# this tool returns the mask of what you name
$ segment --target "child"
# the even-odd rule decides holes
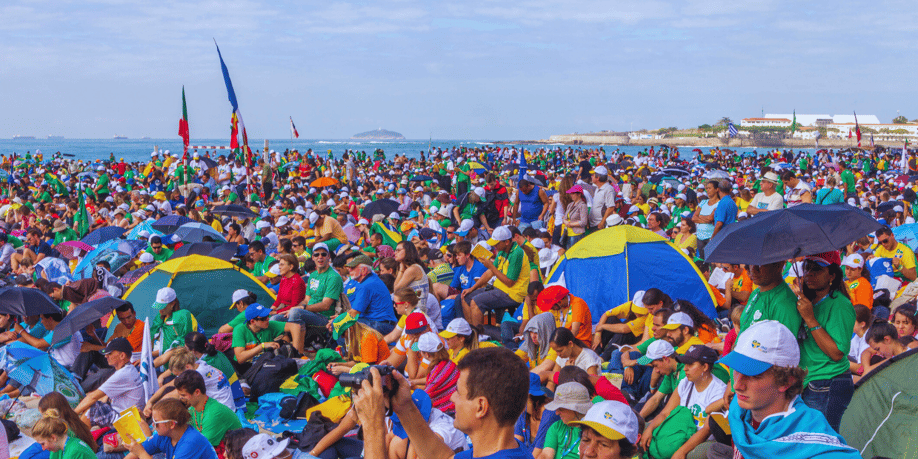
[[[866,274],[864,266],[865,260],[860,254],[855,253],[845,257],[841,265],[845,267],[846,284],[852,304],[864,304],[870,311],[873,306],[873,290],[869,278]]]

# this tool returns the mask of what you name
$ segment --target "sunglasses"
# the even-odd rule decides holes
[[[313,255],[314,258],[323,257],[327,257],[329,256],[327,252],[314,252]]]
[[[155,421],[157,420],[153,419],[152,422],[153,426],[170,422],[176,422],[172,420]]]
[[[882,239],[878,240],[880,244],[884,244],[884,245],[890,242],[891,238],[885,238],[887,239]]]
[[[154,245],[156,246],[151,246],[152,249],[161,249],[162,247],[162,245]]]

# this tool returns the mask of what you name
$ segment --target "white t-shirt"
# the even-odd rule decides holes
[[[780,194],[776,192],[769,196],[767,196],[762,192],[755,195],[750,205],[755,208],[766,210],[778,210],[783,208],[784,200]]]
[[[802,196],[807,192],[811,192],[811,187],[806,183],[802,180],[799,180],[797,185],[792,189],[788,190],[785,197],[788,207],[792,207],[798,205],[802,203]]]
[[[585,371],[594,366],[601,366],[603,362],[601,358],[591,349],[587,348],[583,348],[576,360],[572,363],[568,363],[569,359],[560,357],[555,360],[558,365],[562,367],[569,365],[577,366]]]
[[[726,388],[726,384],[716,377],[712,377],[711,382],[703,392],[698,392],[693,383],[684,377],[678,384],[677,389],[681,401],[681,405],[687,407],[692,413],[697,427],[702,427],[707,417],[705,410],[708,406],[722,399]]]
[[[111,404],[114,411],[119,412],[123,411],[133,406],[142,407],[144,394],[142,383],[142,378],[137,369],[132,364],[127,364],[118,370],[98,388],[111,399]]]
[[[441,307],[435,295],[430,294],[427,296],[426,309],[426,313],[429,318],[429,320],[433,323],[435,328],[440,329],[442,322]]]
[[[855,360],[856,363],[861,364],[861,357],[862,353],[870,347],[866,341],[864,337],[860,337],[855,334],[854,333],[851,342],[849,356],[850,357]]]
[[[432,431],[443,439],[447,446],[454,451],[464,450],[467,443],[465,434],[455,428],[453,418],[436,408],[432,408],[428,424]]]
[[[227,378],[221,371],[201,360],[196,361],[198,366],[196,370],[203,378],[205,382],[206,392],[207,396],[215,399],[235,412],[236,407],[231,388]]]
[[[50,356],[61,365],[70,368],[80,352],[83,341],[82,334],[78,332],[72,335],[66,343],[57,347],[50,348],[49,351]],[[53,331],[49,333],[45,338],[50,344]]]

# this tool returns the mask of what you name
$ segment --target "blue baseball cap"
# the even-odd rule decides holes
[[[270,316],[270,309],[263,306],[258,303],[253,303],[246,308],[245,313],[245,318],[247,322],[252,320],[256,318],[261,318]]]
[[[529,388],[528,393],[532,396],[542,396],[546,395],[546,394],[541,384],[541,380],[539,375],[534,373],[529,373]]]
[[[432,406],[432,402],[429,395],[424,390],[416,389],[412,394],[412,400],[424,418],[425,422],[429,422]],[[393,424],[392,433],[403,439],[407,438],[407,434],[402,425],[396,413],[393,413],[390,418]]]

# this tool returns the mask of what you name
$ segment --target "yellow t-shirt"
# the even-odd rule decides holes
[[[704,343],[701,339],[696,336],[693,336],[684,343],[683,345],[676,349],[676,354],[684,355],[688,351],[691,346],[696,345],[704,345]]]
[[[915,254],[908,246],[900,242],[899,242],[895,248],[891,251],[886,249],[881,245],[877,245],[874,253],[877,258],[898,258],[901,264],[896,271],[900,273],[902,269],[911,269],[916,267]]]
[[[544,359],[536,361],[535,363],[531,362],[528,355],[525,351],[518,349],[515,353],[526,363],[528,364],[530,368],[535,368],[546,360],[557,361],[557,353],[553,349],[549,349],[549,350]]]
[[[645,308],[642,314],[637,311],[634,311],[636,316],[634,319],[627,322],[628,327],[635,336],[642,336],[646,322],[646,317],[648,313]],[[603,316],[610,317],[614,317],[620,319],[626,320],[632,310],[633,302],[629,301],[606,312]],[[651,326],[652,324],[652,315],[651,318]]]

